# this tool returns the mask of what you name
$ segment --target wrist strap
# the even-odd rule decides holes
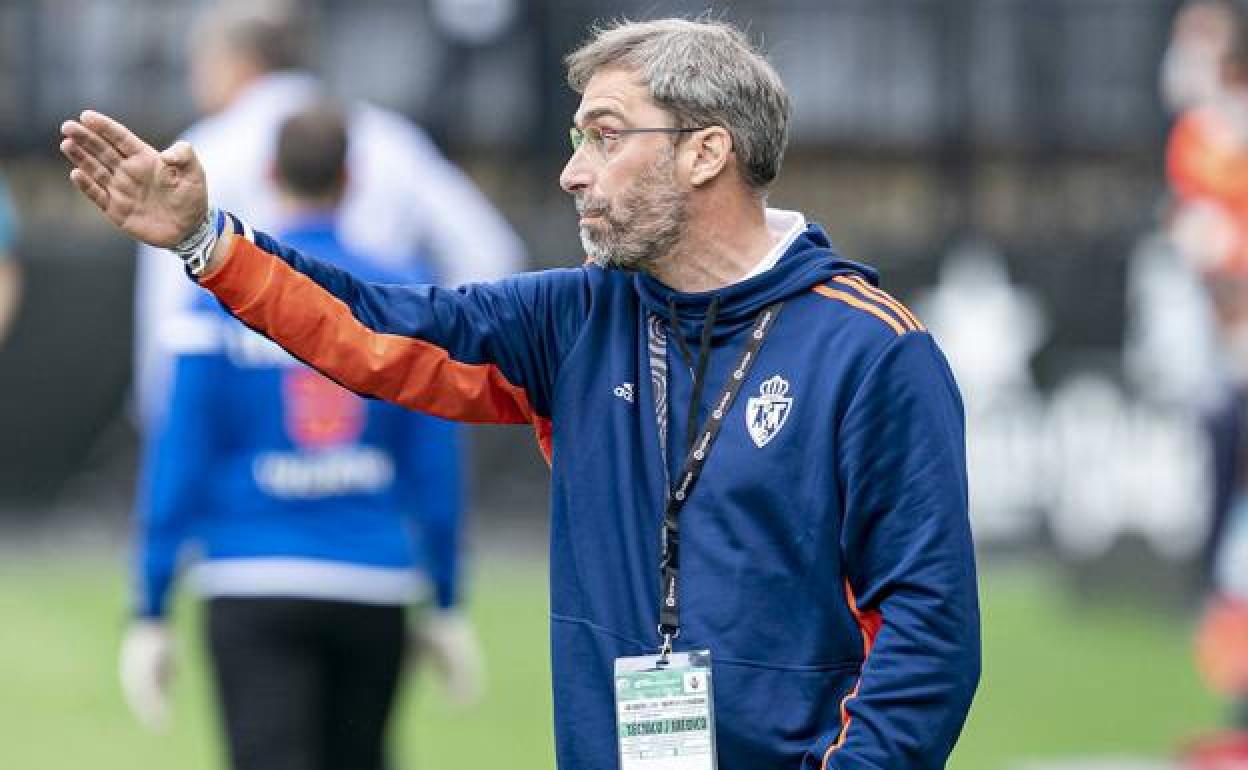
[[[194,277],[198,277],[204,272],[210,256],[226,225],[228,216],[223,210],[210,206],[204,219],[194,231],[171,249],[183,262],[189,274]]]

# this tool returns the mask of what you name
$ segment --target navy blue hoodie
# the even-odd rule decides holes
[[[251,231],[235,238],[223,263],[201,280],[233,313],[336,381],[356,391],[454,420],[532,424],[551,469],[551,640],[557,757],[565,770],[605,770],[618,767],[612,682],[613,659],[657,650],[659,544],[666,476],[656,422],[647,328],[654,318],[698,351],[711,303],[715,307],[701,417],[738,359],[753,318],[771,302],[786,302],[731,410],[681,517],[681,648],[712,650],[719,764],[722,770],[943,767],[964,721],[980,671],[979,625],[973,552],[968,522],[962,407],[952,374],[929,334],[908,310],[877,288],[874,271],[836,257],[818,225],[800,234],[775,266],[756,277],[702,295],[673,292],[647,275],[589,267],[539,272],[457,290],[368,284]],[[667,348],[670,465],[683,459],[692,374],[674,341]],[[780,398],[783,408],[759,409]]]

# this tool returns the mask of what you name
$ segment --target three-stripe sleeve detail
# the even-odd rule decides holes
[[[899,336],[911,331],[923,331],[927,329],[908,308],[885,292],[873,286],[859,276],[838,275],[832,278],[833,286],[824,285],[814,286],[813,291],[825,297],[841,302],[871,315],[887,325]]]

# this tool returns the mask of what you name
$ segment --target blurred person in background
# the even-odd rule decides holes
[[[692,770],[782,768],[929,770],[944,767],[967,715],[980,674],[980,635],[974,552],[968,519],[962,406],[952,374],[930,334],[910,312],[877,287],[876,272],[837,257],[824,230],[799,212],[768,208],[767,191],[780,170],[790,111],[787,90],[770,64],[740,31],[720,21],[668,19],[603,26],[567,58],[568,84],[582,97],[570,132],[573,150],[559,181],[575,202],[587,264],[449,290],[372,284],[286,247],[208,202],[207,181],[186,142],[159,153],[111,118],[89,111],[61,126],[73,183],[132,237],[173,248],[198,282],[247,323],[353,390],[454,419],[532,425],[551,468],[551,653],[557,762],[568,770],[655,767],[653,753],[679,747],[679,766]],[[713,665],[713,698],[704,688]]]
[[[407,280],[423,275],[431,281],[451,285],[499,278],[523,267],[523,246],[506,222],[462,172],[445,159],[422,130],[397,113],[364,103],[353,103],[344,108],[349,136],[344,174],[332,213],[333,229],[301,229],[294,235],[320,253],[323,240],[332,254],[344,250],[369,270]],[[290,226],[289,197],[273,180],[279,129],[288,117],[326,99],[326,86],[310,72],[310,28],[296,3],[270,0],[211,3],[190,31],[190,88],[196,106],[206,116],[186,131],[213,177],[213,195],[255,215],[257,222],[277,231]],[[203,316],[183,271],[162,250],[140,247],[137,265],[134,390],[145,461],[145,507],[153,507],[160,437],[174,431],[188,441],[193,434],[179,426],[180,416],[170,416],[172,427],[163,424],[176,395],[170,381],[178,354],[199,340],[198,322],[183,329],[183,319]],[[125,642],[127,697],[146,723],[157,723],[167,709],[162,670],[169,652],[168,637],[163,624],[138,623]],[[435,642],[433,653],[455,694],[473,691],[475,643],[467,623],[450,612],[422,613],[417,626],[421,636]],[[447,452],[439,467],[458,472],[457,427],[442,424],[429,429]],[[223,486],[218,502],[224,509],[249,504],[253,490],[238,488],[239,500],[231,500]],[[312,404],[320,403],[316,386],[291,391],[291,399],[303,392]],[[152,615],[158,608],[149,597],[142,613]],[[159,558],[168,557],[169,543],[158,543]],[[295,474],[292,465],[272,465]],[[321,225],[332,215],[322,210]]]
[[[21,272],[15,256],[15,248],[17,237],[17,217],[4,178],[0,175],[0,347],[4,343],[18,307],[21,293]]]
[[[138,617],[123,646],[121,674],[128,701],[144,723],[157,727],[167,720],[172,644],[167,619],[178,554],[192,544],[202,553],[189,579],[205,602],[206,630],[234,770],[380,770],[384,764],[384,735],[398,683],[406,636],[405,607],[432,589],[433,608],[419,612],[413,624],[419,643],[433,654],[453,699],[469,703],[481,693],[481,663],[474,635],[457,608],[456,569],[461,502],[459,449],[451,424],[382,402],[362,399],[306,367],[225,313],[209,296],[198,294],[189,313],[164,329],[174,362],[170,404],[145,458],[139,508]],[[342,245],[334,220],[348,181],[346,126],[340,112],[325,104],[296,113],[280,126],[274,174],[283,204],[283,239],[321,255],[339,267],[386,283],[428,279],[427,274],[392,272]]]
[[[1167,170],[1174,201],[1169,224],[1172,239],[1186,263],[1202,277],[1217,332],[1221,360],[1220,371],[1210,373],[1218,393],[1204,419],[1213,461],[1212,519],[1203,559],[1208,598],[1196,643],[1198,665],[1209,685],[1232,700],[1232,729],[1248,732],[1248,14],[1242,4],[1204,1],[1187,6],[1176,22],[1176,38],[1186,28],[1188,52],[1185,57],[1184,78],[1173,75],[1166,82],[1173,101],[1185,107],[1172,130],[1167,150]],[[1213,75],[1202,74],[1205,66]]]
[[[1189,0],[1180,7],[1172,24],[1170,40],[1164,53],[1161,70],[1161,88],[1163,101],[1168,111],[1175,114],[1208,104],[1220,98],[1222,91],[1222,63],[1232,43],[1235,11],[1231,0]]]
[[[435,282],[448,286],[501,278],[525,267],[524,247],[506,221],[463,173],[448,161],[421,129],[397,113],[363,102],[347,106],[351,141],[347,186],[337,215],[338,231],[344,243],[385,268],[404,271],[415,263],[432,270]],[[197,108],[205,117],[184,132],[213,181],[213,196],[225,209],[247,211],[257,227],[273,230],[282,222],[279,195],[266,171],[272,167],[277,128],[288,115],[325,97],[326,88],[309,70],[313,54],[311,20],[293,0],[232,0],[209,4],[190,31],[190,90]],[[156,340],[157,330],[187,307],[193,294],[180,269],[162,251],[145,247],[139,249],[137,271],[135,396],[141,429],[160,416],[166,399],[169,360]]]

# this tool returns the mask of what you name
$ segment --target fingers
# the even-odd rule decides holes
[[[86,151],[73,139],[65,139],[60,146],[60,150],[75,166],[70,175],[71,180],[79,190],[101,209],[106,211],[110,200],[108,189],[112,174],[96,158]]]
[[[80,119],[82,125],[93,131],[114,147],[123,159],[152,149],[122,124],[105,115],[91,110],[81,112]]]
[[[110,170],[115,169],[120,165],[122,158],[114,147],[93,131],[75,121],[65,121],[61,127],[62,134],[79,145],[83,150],[91,154],[103,165]]]
[[[104,165],[95,157],[84,150],[74,139],[64,139],[60,145],[60,150],[77,168],[82,170],[91,179],[102,187],[107,187],[112,174],[111,170]]]
[[[95,182],[82,169],[74,168],[70,173],[70,179],[82,193],[103,211],[107,211],[109,202],[109,195],[105,189]]]

